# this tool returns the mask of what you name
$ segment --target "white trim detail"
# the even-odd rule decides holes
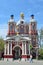
[[[17,45],[16,44],[13,48],[13,51],[15,47],[20,47],[21,51],[22,50],[21,46]]]

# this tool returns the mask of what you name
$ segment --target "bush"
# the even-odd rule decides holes
[[[43,49],[39,49],[39,54],[38,58],[39,60],[43,59]]]

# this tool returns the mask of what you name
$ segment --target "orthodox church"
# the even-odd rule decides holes
[[[8,22],[8,30],[6,38],[6,42],[4,46],[4,60],[15,60],[21,58],[23,60],[28,60],[30,56],[31,52],[32,53],[30,49],[30,45],[31,43],[34,51],[33,56],[35,55],[36,57],[36,48],[38,43],[37,38],[38,33],[37,32],[37,22],[34,18],[34,15],[31,15],[30,20],[30,21],[31,22],[27,23],[24,18],[24,14],[22,12],[20,15],[20,20],[16,22],[15,23],[14,16],[15,15],[11,15],[10,20]]]

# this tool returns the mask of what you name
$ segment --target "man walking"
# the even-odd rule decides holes
[[[32,55],[30,55],[30,62],[33,62]]]

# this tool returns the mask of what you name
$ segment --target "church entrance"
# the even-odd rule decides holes
[[[13,59],[16,60],[20,58],[21,58],[22,52],[21,48],[17,46],[17,47],[14,48],[13,53]]]

